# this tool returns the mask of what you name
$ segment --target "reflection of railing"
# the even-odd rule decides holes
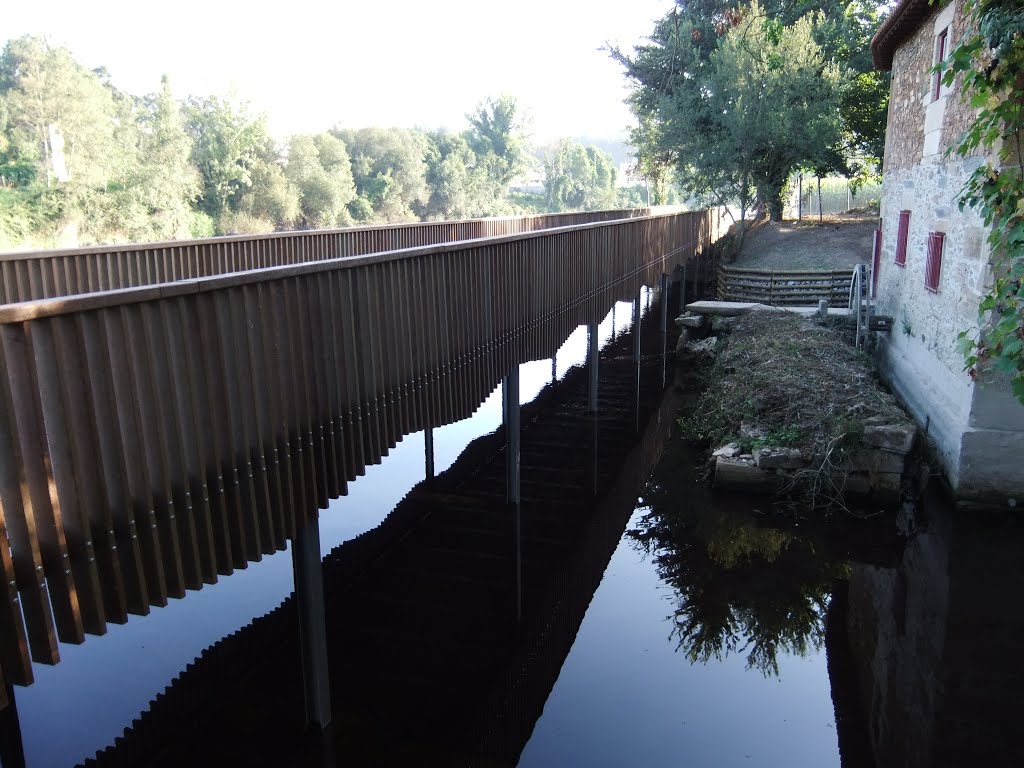
[[[605,306],[609,297],[628,297],[680,263],[704,254],[718,232],[713,211],[638,218],[264,270],[0,307],[0,562],[7,591],[0,609],[0,667],[10,683],[27,684],[33,679],[29,659],[52,664],[59,660],[57,641],[76,643],[133,613],[141,614],[286,545],[302,515],[314,514],[404,434],[441,423],[479,400],[454,401],[437,382],[456,371],[477,378],[484,389],[514,363],[550,354],[560,338]]]
[[[658,359],[630,357],[635,324],[600,354],[601,419],[598,428],[587,408],[589,372],[573,368],[522,408],[521,437],[526,501],[516,511],[506,503],[500,478],[508,460],[509,426],[471,442],[449,469],[416,485],[378,527],[340,545],[323,560],[333,685],[332,698],[339,710],[352,711],[368,726],[374,757],[380,765],[416,762],[409,750],[394,758],[402,737],[417,744],[418,755],[446,749],[466,764],[514,764],[541,712],[652,464],[656,461],[678,405],[677,395],[660,387]],[[260,740],[231,739],[232,757],[247,765],[253,752],[272,765],[280,752],[294,753],[296,623],[294,597],[283,605],[208,649],[164,690],[116,743],[97,755],[95,766],[149,764],[160,754],[164,764],[190,765],[251,715],[225,704],[225,698],[261,701],[250,728],[261,733]],[[521,610],[517,616],[513,575],[517,550],[523,567]],[[657,322],[644,322],[644,350],[660,345]],[[360,736],[356,733],[343,747],[349,762],[360,763]]]
[[[489,237],[509,235],[647,215],[648,209],[614,210],[392,225],[278,233],[256,236],[234,236],[181,241],[0,254],[0,304],[157,284],[262,268],[310,262]]]

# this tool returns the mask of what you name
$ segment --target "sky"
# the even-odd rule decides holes
[[[230,93],[250,102],[255,112],[266,112],[275,136],[367,125],[460,129],[466,127],[465,114],[484,98],[507,93],[515,97],[530,115],[533,140],[540,145],[561,137],[624,138],[632,117],[623,102],[628,90],[621,68],[600,48],[610,43],[629,48],[651,33],[655,19],[672,9],[672,0],[520,0],[516,2],[377,0],[327,3],[298,0],[272,4],[187,0],[172,3],[72,0],[37,2],[5,0],[0,20],[0,42],[26,34],[42,35],[70,49],[78,61],[89,68],[106,66],[116,87],[138,95],[157,90],[162,73],[169,75],[176,97]]]

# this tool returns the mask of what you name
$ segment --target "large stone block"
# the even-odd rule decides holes
[[[911,450],[917,431],[916,426],[912,424],[890,425],[871,425],[865,426],[862,441],[866,445],[905,454]]]
[[[804,464],[800,449],[771,446],[764,446],[754,449],[753,454],[755,463],[760,469],[771,470],[779,469],[788,470],[801,468]]]
[[[679,326],[685,328],[697,329],[703,327],[705,324],[706,318],[702,315],[684,315],[676,318],[675,323]]]

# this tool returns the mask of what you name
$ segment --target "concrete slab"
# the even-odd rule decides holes
[[[685,308],[690,313],[716,316],[733,317],[761,311],[776,312],[787,311],[807,317],[814,317],[818,315],[818,306],[774,306],[757,303],[720,301],[702,300],[688,304]],[[846,317],[851,314],[847,308],[830,308],[827,313],[832,317]]]

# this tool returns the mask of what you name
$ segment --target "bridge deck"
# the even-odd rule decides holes
[[[599,319],[616,299],[629,298],[687,260],[707,261],[718,223],[709,211],[618,220],[466,242],[0,306],[0,575],[6,590],[0,609],[0,669],[9,683],[31,684],[33,663],[56,664],[61,643],[76,643],[205,585],[285,547],[297,527],[383,456],[401,436],[468,415],[505,372],[518,363],[550,356],[574,327]]]

